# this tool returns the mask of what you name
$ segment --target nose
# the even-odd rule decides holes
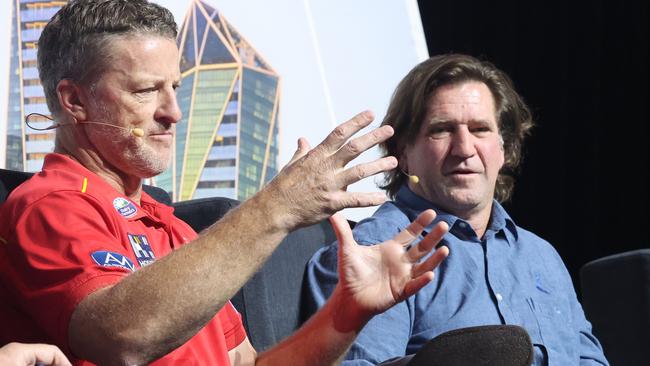
[[[476,152],[475,146],[473,141],[474,137],[470,131],[465,126],[461,126],[463,127],[458,128],[453,135],[451,143],[451,154],[463,158],[468,158],[474,155]]]
[[[179,106],[177,101],[176,94],[173,88],[167,88],[159,94],[159,107],[158,105],[156,120],[163,123],[177,123],[182,117],[182,113]]]

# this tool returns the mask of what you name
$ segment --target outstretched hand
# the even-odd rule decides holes
[[[433,220],[437,214],[432,210],[427,210],[420,214],[411,224],[392,239],[373,246],[361,246],[356,243],[346,219],[339,212],[332,216],[330,220],[336,233],[339,244],[338,259],[339,282],[337,288],[346,305],[346,320],[339,325],[350,329],[359,327],[373,316],[385,311],[397,303],[414,294],[433,279],[433,271],[450,253],[445,245],[438,249],[428,258],[421,262],[419,261],[432,251],[448,230],[448,225],[442,221],[437,224],[425,238],[416,245],[408,247]]]
[[[298,142],[298,149],[291,160],[268,186],[267,190],[275,199],[274,215],[281,218],[289,230],[315,223],[344,208],[351,207],[363,207],[381,204],[385,201],[385,195],[380,192],[365,193],[357,192],[347,192],[347,186],[369,176],[395,168],[398,161],[393,157],[386,157],[345,169],[345,165],[365,151],[393,136],[393,129],[389,126],[380,127],[362,136],[348,141],[354,134],[371,123],[374,118],[371,112],[363,112],[337,127],[318,145],[312,150],[306,140],[301,138]]]
[[[62,352],[56,346],[44,344],[32,344],[10,343],[0,348],[0,365],[5,366],[30,366],[41,365],[64,366],[71,366],[71,364]]]

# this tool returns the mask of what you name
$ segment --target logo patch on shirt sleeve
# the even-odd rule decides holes
[[[92,259],[99,265],[107,267],[117,267],[125,269],[131,271],[135,271],[135,267],[132,261],[127,257],[121,254],[113,252],[107,251],[96,251],[91,254]]]
[[[127,234],[130,243],[132,247],[139,265],[143,267],[150,264],[154,262],[156,258],[152,249],[145,235],[131,234]]]
[[[126,199],[122,197],[118,197],[113,200],[113,205],[119,214],[126,218],[134,217],[137,212],[137,209],[133,203]]]

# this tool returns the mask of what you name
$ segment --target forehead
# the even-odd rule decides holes
[[[429,97],[427,103],[427,112],[425,121],[436,121],[440,120],[450,122],[454,121],[464,123],[474,120],[482,120],[496,122],[496,112],[494,99],[490,90],[484,83],[475,81],[470,81],[456,84],[444,85],[436,89]]]
[[[108,43],[110,50],[110,59],[106,66],[104,73],[112,73],[125,74],[129,77],[143,77],[172,78],[176,79],[180,78],[179,61],[179,53],[174,39],[164,37],[155,35],[129,35],[127,36],[117,36]]]

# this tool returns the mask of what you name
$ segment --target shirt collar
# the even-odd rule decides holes
[[[90,192],[97,196],[101,196],[110,201],[114,208],[128,221],[133,221],[147,217],[160,222],[167,223],[170,219],[174,209],[156,201],[143,190],[141,194],[141,201],[139,205],[113,188],[110,184],[75,160],[66,155],[55,153],[51,153],[45,156],[43,169],[39,174],[45,175],[55,171],[64,171],[83,178],[79,183],[79,188],[83,193]],[[129,214],[128,204],[122,200],[128,201],[135,209],[135,213]],[[127,205],[122,212],[115,206],[120,204]]]
[[[430,231],[438,222],[445,221],[451,229],[457,224],[465,221],[439,208],[433,203],[421,197],[415,193],[405,184],[399,190],[395,198],[395,202],[407,215],[412,222],[421,212],[427,209],[434,209],[437,215],[433,222],[425,230]],[[490,224],[487,231],[497,233],[502,230],[505,232],[509,243],[518,239],[517,227],[512,219],[500,203],[493,199],[492,210]]]

